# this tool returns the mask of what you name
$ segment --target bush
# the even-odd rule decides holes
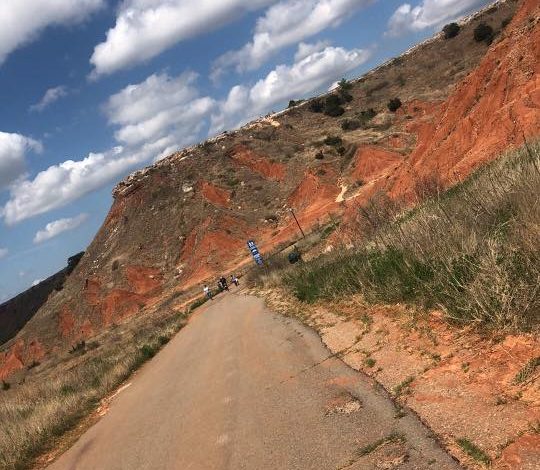
[[[299,105],[303,103],[306,100],[300,99],[302,100],[290,100],[288,106],[288,108],[291,108]]]
[[[319,160],[323,160],[324,158],[324,153],[321,151],[319,151],[315,156],[315,158]]]
[[[341,145],[343,141],[342,141],[341,137],[337,136],[327,136],[324,141],[325,144],[329,146],[337,146]]]
[[[318,98],[317,98],[310,101],[309,106],[310,111],[314,112],[315,113],[322,113],[324,110],[324,104],[322,100]]]
[[[347,131],[352,131],[362,127],[362,123],[358,120],[354,119],[346,119],[341,122],[341,126],[342,130]]]
[[[2,382],[2,390],[6,391],[10,389],[11,387],[10,383],[3,381]]]
[[[397,98],[393,98],[388,102],[387,106],[390,111],[393,112],[397,111],[402,105],[402,103],[400,99],[396,97]]]
[[[474,33],[473,33],[475,41],[480,42],[484,41],[488,44],[491,44],[494,35],[493,28],[485,23],[481,23],[474,29]]]
[[[443,31],[442,29],[445,39],[450,39],[457,36],[458,35],[460,31],[460,27],[457,23],[453,22],[444,26]]]
[[[339,96],[334,94],[330,94],[326,99],[324,105],[324,114],[333,117],[337,117],[342,115],[345,111],[343,107],[341,106],[343,102],[342,101]]]

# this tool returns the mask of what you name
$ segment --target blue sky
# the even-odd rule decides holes
[[[341,77],[355,77],[434,33],[445,23],[485,5],[487,0],[418,0],[407,3],[400,0],[3,0],[0,4],[0,303],[65,266],[67,257],[86,248],[100,226],[112,202],[111,190],[122,177],[180,148],[274,110],[282,109],[289,100],[313,95],[324,90]]]

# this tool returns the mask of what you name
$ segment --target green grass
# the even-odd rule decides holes
[[[389,443],[396,443],[405,441],[405,436],[400,433],[394,432],[376,441],[361,448],[357,452],[358,456],[361,457],[368,455],[376,450],[383,445]]]
[[[369,357],[364,360],[364,364],[369,368],[371,368],[375,366],[376,362],[376,360],[370,357]]]
[[[534,374],[536,370],[540,365],[540,356],[530,359],[516,375],[513,380],[513,384],[518,384],[522,383],[526,381]]]
[[[485,465],[491,465],[491,458],[481,449],[468,439],[464,438],[461,438],[456,441],[460,448],[468,455],[475,460]]]
[[[491,163],[445,192],[440,191],[440,183],[436,180],[417,183],[417,194],[428,198],[412,210],[403,211],[399,203],[379,194],[360,210],[358,226],[360,240],[355,251],[337,250],[283,273],[282,281],[302,302],[311,303],[321,300],[333,300],[360,293],[371,303],[389,303],[406,302],[426,309],[441,308],[449,321],[528,331],[540,325],[540,254],[537,231],[540,223],[540,144],[536,143],[510,153]]]
[[[395,396],[399,396],[405,393],[408,389],[412,382],[414,381],[415,377],[411,376],[409,376],[404,380],[393,388],[393,391]]]

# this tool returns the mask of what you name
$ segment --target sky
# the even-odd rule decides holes
[[[112,204],[111,189],[128,174],[182,148],[286,106],[289,100],[309,97],[329,89],[338,79],[357,77],[437,32],[447,23],[484,6],[487,0],[352,0],[0,0],[0,303],[65,267],[67,258],[88,246]]]

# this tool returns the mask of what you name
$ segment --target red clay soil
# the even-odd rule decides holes
[[[272,162],[266,157],[258,154],[243,145],[237,145],[231,151],[230,156],[238,165],[246,167],[251,170],[260,174],[266,178],[280,181],[284,179],[286,167],[284,164],[276,162]]]
[[[447,184],[463,179],[481,164],[487,162],[508,149],[522,144],[525,136],[532,139],[536,137],[540,131],[540,28],[538,28],[540,5],[537,0],[526,0],[500,39],[493,44],[477,68],[458,85],[448,100],[444,102],[435,116],[431,125],[427,121],[417,128],[418,144],[405,165],[396,173],[391,193],[395,196],[410,195],[415,182],[436,173]]]
[[[58,328],[63,338],[72,338],[74,333],[75,325],[75,319],[74,315],[70,306],[66,304],[61,309],[58,316]]]
[[[396,169],[403,162],[403,156],[398,153],[374,146],[365,146],[358,149],[354,158],[354,168],[351,175],[357,180],[365,182],[375,180],[387,174],[391,171]]]
[[[121,321],[138,313],[144,306],[148,304],[148,298],[130,291],[119,289],[113,289],[104,297],[101,308],[101,321],[103,325],[108,326],[112,325],[117,321]]]
[[[230,200],[230,192],[222,188],[220,188],[207,181],[203,180],[200,184],[200,188],[202,195],[206,200],[212,204],[223,207],[228,207]]]
[[[539,468],[538,462],[540,459],[540,434],[528,434],[520,437],[514,442],[509,445],[503,452],[497,464],[497,469],[504,470],[511,470],[515,469],[526,470],[535,470]]]
[[[126,278],[132,289],[136,294],[146,295],[160,288],[162,284],[162,274],[158,269],[141,266],[127,266],[125,269]]]

